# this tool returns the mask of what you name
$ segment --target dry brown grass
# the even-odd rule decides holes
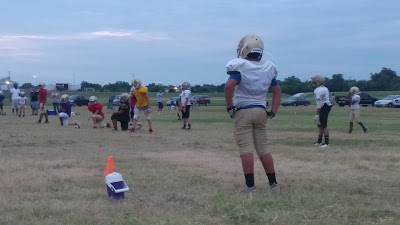
[[[81,129],[60,127],[56,117],[51,117],[50,124],[35,124],[37,118],[29,116],[22,118],[7,116],[0,118],[1,133],[0,138],[0,224],[306,224],[400,224],[400,157],[399,120],[390,121],[388,116],[400,113],[394,109],[363,109],[363,117],[370,128],[370,134],[364,135],[359,128],[352,136],[346,133],[347,108],[335,108],[332,114],[331,148],[322,151],[310,145],[314,140],[316,132],[311,122],[313,109],[305,107],[290,107],[281,109],[281,114],[270,123],[270,148],[275,160],[278,180],[284,187],[280,194],[274,196],[265,185],[266,179],[260,163],[256,161],[256,183],[259,191],[251,195],[239,193],[237,189],[244,182],[236,146],[233,139],[232,126],[222,107],[203,107],[192,112],[193,130],[189,132],[180,130],[181,122],[176,120],[174,111],[167,110],[160,116],[154,115],[154,134],[146,133],[146,122],[143,131],[135,133],[123,132],[114,133],[107,129],[92,129],[87,119],[85,108],[78,108],[82,115],[74,117],[83,124]],[[114,155],[116,170],[121,173],[132,190],[126,194],[126,200],[118,203],[107,197],[103,172],[108,155]]]

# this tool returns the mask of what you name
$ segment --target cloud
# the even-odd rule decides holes
[[[158,32],[144,32],[136,30],[126,30],[128,31],[123,30],[119,31],[107,30],[103,30],[99,31],[87,32],[70,34],[58,35],[4,35],[0,34],[0,41],[17,40],[86,40],[100,38],[128,38],[140,41],[165,40],[169,40],[171,38],[167,34]]]
[[[79,33],[50,35],[48,34],[33,35],[7,34],[0,34],[0,56],[6,57],[8,56],[14,58],[20,59],[36,57],[43,55],[44,46],[50,41],[58,42],[63,41],[74,41],[72,42],[87,41],[97,39],[127,39],[140,42],[147,41],[163,41],[172,39],[166,33],[154,32],[145,32],[138,30],[98,30],[100,31],[85,32]]]

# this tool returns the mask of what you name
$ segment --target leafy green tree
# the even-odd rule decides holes
[[[330,91],[336,91],[334,92],[341,91],[349,89],[349,87],[347,83],[343,77],[343,74],[334,74],[333,76],[332,74],[332,79],[326,79],[326,86],[328,86]]]
[[[24,90],[28,90],[33,88],[35,86],[33,84],[29,83],[26,83],[22,84],[19,88]]]
[[[115,82],[117,83],[112,84],[110,83],[103,86],[104,91],[119,92],[129,92],[131,88],[130,84],[128,82],[120,81]]]
[[[398,87],[400,80],[399,82],[399,78],[396,73],[396,72],[388,68],[383,67],[381,71],[378,73],[371,74],[371,81],[373,84],[373,90],[376,91],[386,91],[395,90],[395,87]]]
[[[279,82],[280,87],[281,85],[282,91],[282,92],[287,94],[292,95],[301,92],[305,92],[309,91],[308,88],[308,86],[299,79],[294,76],[291,76],[284,79],[284,80]]]
[[[93,88],[97,91],[101,90],[102,86],[99,84],[90,83],[85,81],[84,81],[81,82],[81,87],[82,89],[89,88]]]

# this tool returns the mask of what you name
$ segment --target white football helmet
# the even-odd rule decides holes
[[[190,87],[190,83],[188,82],[183,82],[182,85],[182,89],[184,90],[188,90]]]
[[[132,82],[133,87],[136,89],[142,84],[141,80],[139,78],[135,78]]]
[[[354,86],[350,88],[349,92],[351,95],[358,94],[360,91],[358,87]]]
[[[121,95],[121,102],[128,102],[130,98],[130,95],[128,93],[124,93],[122,94]]]
[[[23,92],[20,92],[21,97],[22,96],[25,95],[25,92],[21,91]]]
[[[259,55],[258,61],[259,60],[261,60],[263,52],[264,46],[262,39],[258,36],[253,34],[251,35],[247,35],[241,39],[238,45],[237,52],[237,57],[240,58],[246,59],[249,53],[258,53]]]
[[[309,86],[316,87],[321,86],[319,85],[324,85],[325,83],[325,77],[320,75],[313,75],[315,76],[311,77],[310,84]]]
[[[97,101],[97,97],[95,96],[90,96],[89,99],[90,102],[94,102]]]
[[[69,100],[69,95],[65,94],[64,93],[61,97],[61,101],[64,102],[68,102]]]
[[[45,83],[43,82],[41,82],[37,85],[40,86],[45,87]]]

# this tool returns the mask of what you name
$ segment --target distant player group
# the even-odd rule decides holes
[[[276,79],[279,70],[272,62],[261,60],[264,48],[263,41],[256,35],[247,35],[239,41],[237,49],[237,58],[231,60],[226,64],[228,77],[224,92],[228,114],[232,118],[234,126],[234,136],[238,146],[246,185],[241,190],[247,192],[256,191],[254,180],[254,162],[253,153],[255,149],[265,171],[270,189],[274,191],[280,190],[275,174],[274,162],[267,145],[267,136],[266,121],[275,117],[279,109],[281,98],[281,89]],[[134,132],[141,127],[139,120],[139,115],[142,111],[148,123],[148,132],[153,133],[151,117],[151,104],[147,87],[143,86],[140,79],[133,79],[131,93],[125,93],[121,95],[120,105],[117,111],[111,114],[112,124],[101,125],[104,119],[103,106],[94,95],[89,98],[88,108],[91,113],[89,118],[93,123],[93,128],[110,127],[114,131],[118,131],[118,122],[120,122],[121,130],[128,130]],[[333,105],[330,101],[328,88],[324,86],[325,82],[324,76],[316,75],[311,78],[310,87],[313,87],[317,106],[314,116],[314,120],[318,126],[318,137],[314,145],[325,148],[330,146],[328,123],[328,117]],[[353,86],[349,91],[349,97],[351,101],[349,124],[349,133],[353,133],[353,122],[358,123],[366,134],[368,129],[360,120],[360,103],[359,88]],[[183,82],[179,108],[182,114],[183,124],[182,129],[192,129],[190,118],[191,95],[189,82]],[[25,93],[17,91],[17,85],[11,90],[12,98],[12,114],[25,115],[26,100]],[[60,100],[59,118],[62,126],[68,126],[71,115],[71,104],[68,95],[61,95]],[[47,93],[44,83],[39,83],[38,106],[32,105],[32,115],[36,114],[33,107],[39,108],[40,115],[38,123],[45,117],[45,123],[49,123],[45,107]],[[271,110],[267,112],[266,95],[268,91],[273,92]],[[163,107],[162,100],[162,92],[157,93],[158,111],[159,115]],[[1,91],[0,96],[1,115],[3,113],[3,105],[4,97]],[[74,123],[75,127],[79,128],[81,123]]]

